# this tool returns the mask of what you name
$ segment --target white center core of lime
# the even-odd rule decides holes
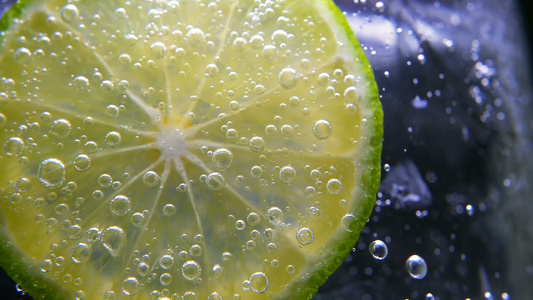
[[[184,133],[179,129],[174,128],[170,126],[162,126],[158,135],[157,140],[158,146],[161,152],[162,159],[169,161],[173,160],[176,162],[180,162],[180,158],[188,155],[187,144]]]

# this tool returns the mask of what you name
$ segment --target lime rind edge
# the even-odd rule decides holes
[[[324,6],[324,12],[334,15],[330,18],[335,20],[338,29],[342,30],[349,44],[344,46],[350,47],[354,55],[353,60],[360,66],[365,67],[361,75],[367,84],[366,89],[367,100],[365,109],[373,112],[373,120],[369,120],[366,131],[373,133],[370,137],[366,153],[362,155],[362,165],[366,166],[363,170],[360,195],[364,197],[359,203],[364,203],[364,207],[355,207],[359,212],[357,216],[361,231],[367,223],[375,203],[376,195],[380,184],[381,170],[381,154],[383,138],[383,113],[380,102],[378,89],[371,66],[352,30],[341,11],[332,0],[316,0],[317,6]],[[304,280],[292,284],[280,298],[285,299],[311,299],[326,281],[338,268],[348,256],[359,237],[360,233],[355,231],[342,233],[335,238],[328,241],[329,247],[325,250],[329,253],[338,253],[329,260],[323,261],[324,256],[320,255],[315,260],[308,263],[310,268],[320,263],[322,267],[317,270],[309,270],[311,276]]]

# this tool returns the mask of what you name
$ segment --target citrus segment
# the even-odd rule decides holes
[[[310,298],[347,255],[370,214],[379,181],[382,114],[370,67],[338,9],[327,1],[34,1],[27,2],[18,18],[13,15],[1,37],[0,84],[1,144],[5,148],[0,158],[2,267],[35,297],[103,299],[136,298],[231,299]]]

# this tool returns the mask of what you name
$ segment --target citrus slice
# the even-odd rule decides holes
[[[5,18],[0,48],[0,143],[3,151],[0,161],[0,265],[34,297],[60,299],[225,299],[310,298],[348,254],[370,214],[379,182],[379,166],[382,132],[382,113],[371,69],[341,13],[330,1],[197,1],[33,0],[19,3]]]

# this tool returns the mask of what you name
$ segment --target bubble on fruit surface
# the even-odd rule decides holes
[[[192,28],[187,32],[186,37],[189,43],[192,47],[198,47],[205,44],[206,42],[205,34],[204,33],[201,29],[197,28]]]
[[[172,278],[171,274],[167,273],[163,273],[160,277],[160,282],[163,286],[167,286],[167,285],[171,284],[172,280]]]
[[[5,142],[4,147],[4,151],[7,156],[18,156],[23,153],[24,147],[24,142],[21,138],[17,137],[11,137]]]
[[[125,53],[122,54],[118,56],[118,62],[122,65],[127,65],[131,63],[131,56]]]
[[[32,55],[30,50],[26,48],[22,47],[18,49],[17,49],[14,54],[15,56],[15,60],[19,63],[24,64],[28,63],[31,59]]]
[[[70,133],[71,129],[71,125],[69,121],[65,119],[58,119],[53,122],[52,127],[52,134],[57,137],[59,138],[63,138],[67,137]]]
[[[170,204],[166,204],[163,208],[163,214],[168,217],[169,217],[173,216],[176,212],[176,207],[174,205]]]
[[[159,263],[162,269],[168,269],[173,265],[174,261],[174,260],[173,256],[169,254],[165,254],[160,258]]]
[[[83,154],[80,154],[74,159],[73,164],[74,168],[78,171],[82,172],[88,170],[90,167],[91,160],[90,159],[87,155]]]
[[[79,15],[79,11],[76,5],[72,4],[66,4],[61,10],[60,15],[61,13],[61,18],[64,22],[69,23],[73,22]]]
[[[265,143],[262,137],[254,137],[250,139],[249,144],[250,149],[254,152],[259,152],[263,151],[265,147]]]
[[[318,120],[315,124],[313,128],[313,132],[316,137],[320,139],[325,139],[329,137],[331,135],[332,131],[332,127],[330,123],[328,121],[324,120]]]
[[[98,184],[103,188],[108,188],[112,186],[113,181],[112,177],[108,174],[103,174],[99,176],[98,180]]]
[[[76,91],[81,92],[85,91],[87,89],[89,85],[89,81],[86,77],[82,76],[78,76],[73,79],[72,85],[75,89]]]
[[[277,225],[280,224],[283,218],[283,214],[281,210],[277,207],[271,207],[267,212],[266,217],[269,223],[273,225]]]
[[[159,59],[165,56],[167,49],[166,45],[164,43],[160,42],[153,42],[150,47],[151,53],[154,58]]]
[[[88,245],[84,243],[77,243],[79,244],[74,245],[71,250],[71,257],[72,261],[76,264],[81,264],[85,262],[89,259],[91,253],[90,249]]]
[[[62,161],[54,158],[50,158],[45,160],[39,165],[38,170],[39,181],[46,187],[56,187],[61,185],[65,179],[65,167]]]
[[[341,221],[342,225],[346,231],[351,232],[359,231],[358,230],[360,225],[356,217],[351,214],[346,214],[342,219]]]
[[[129,296],[133,295],[138,292],[139,288],[139,283],[136,277],[129,277],[123,281],[122,287],[122,291],[124,295]]]
[[[373,257],[377,260],[383,260],[387,257],[388,253],[388,248],[386,244],[383,241],[379,240],[375,240],[370,244],[369,249],[370,252]]]
[[[137,267],[137,271],[140,276],[144,276],[148,274],[150,270],[150,266],[146,263],[145,262],[141,262]]]
[[[160,177],[156,172],[152,171],[148,171],[143,175],[142,180],[144,184],[150,187],[153,187],[159,184],[160,180]]]
[[[260,215],[254,212],[252,212],[248,214],[246,222],[251,226],[255,226],[259,224],[261,220],[261,219]]]
[[[105,115],[111,118],[115,118],[118,117],[119,113],[119,108],[115,105],[108,105],[105,109]]]
[[[424,259],[421,257],[417,255],[412,255],[406,260],[405,267],[406,270],[411,277],[415,279],[423,279],[427,274],[427,265]]]
[[[269,285],[269,281],[267,276],[262,272],[255,272],[250,278],[250,286],[252,290],[256,293],[260,294],[265,292],[268,289]]]
[[[137,227],[143,227],[145,219],[145,217],[143,213],[135,213],[131,216],[131,220],[130,218],[132,224]]]
[[[222,148],[215,150],[212,154],[212,162],[216,169],[220,170],[221,171],[227,170],[230,166],[232,162],[233,158],[233,154],[230,150],[223,148]]]
[[[122,195],[117,195],[111,200],[110,204],[110,208],[113,215],[121,217],[126,215],[129,211],[131,208],[131,203],[130,199],[126,196]]]
[[[181,272],[182,275],[186,280],[193,281],[199,278],[201,274],[201,270],[200,266],[196,261],[192,260],[188,260],[182,265]]]
[[[106,134],[105,141],[107,146],[111,148],[114,148],[120,145],[121,141],[121,134],[115,131],[111,131]]]
[[[328,192],[332,194],[339,194],[342,190],[342,186],[343,188],[341,181],[335,178],[333,178],[329,180],[326,186]]]
[[[296,171],[293,167],[289,166],[282,167],[279,173],[279,179],[284,183],[291,183],[296,177]]]
[[[300,244],[304,245],[308,245],[312,243],[314,240],[314,234],[312,230],[306,227],[304,227],[297,231],[296,236],[296,238]]]
[[[298,74],[296,70],[292,68],[284,68],[280,73],[278,78],[280,85],[286,89],[290,89],[294,88],[297,84],[299,80],[299,78]]]
[[[222,300],[222,297],[216,292],[211,293],[208,297],[207,300]]]
[[[219,190],[223,188],[225,186],[226,182],[225,178],[219,173],[217,172],[211,172],[207,177],[205,182],[208,188],[212,190]]]
[[[115,226],[111,226],[104,230],[102,234],[102,241],[104,248],[108,250],[110,254],[114,257],[118,256],[120,251],[123,246],[125,242],[126,237],[124,231],[121,227]]]

